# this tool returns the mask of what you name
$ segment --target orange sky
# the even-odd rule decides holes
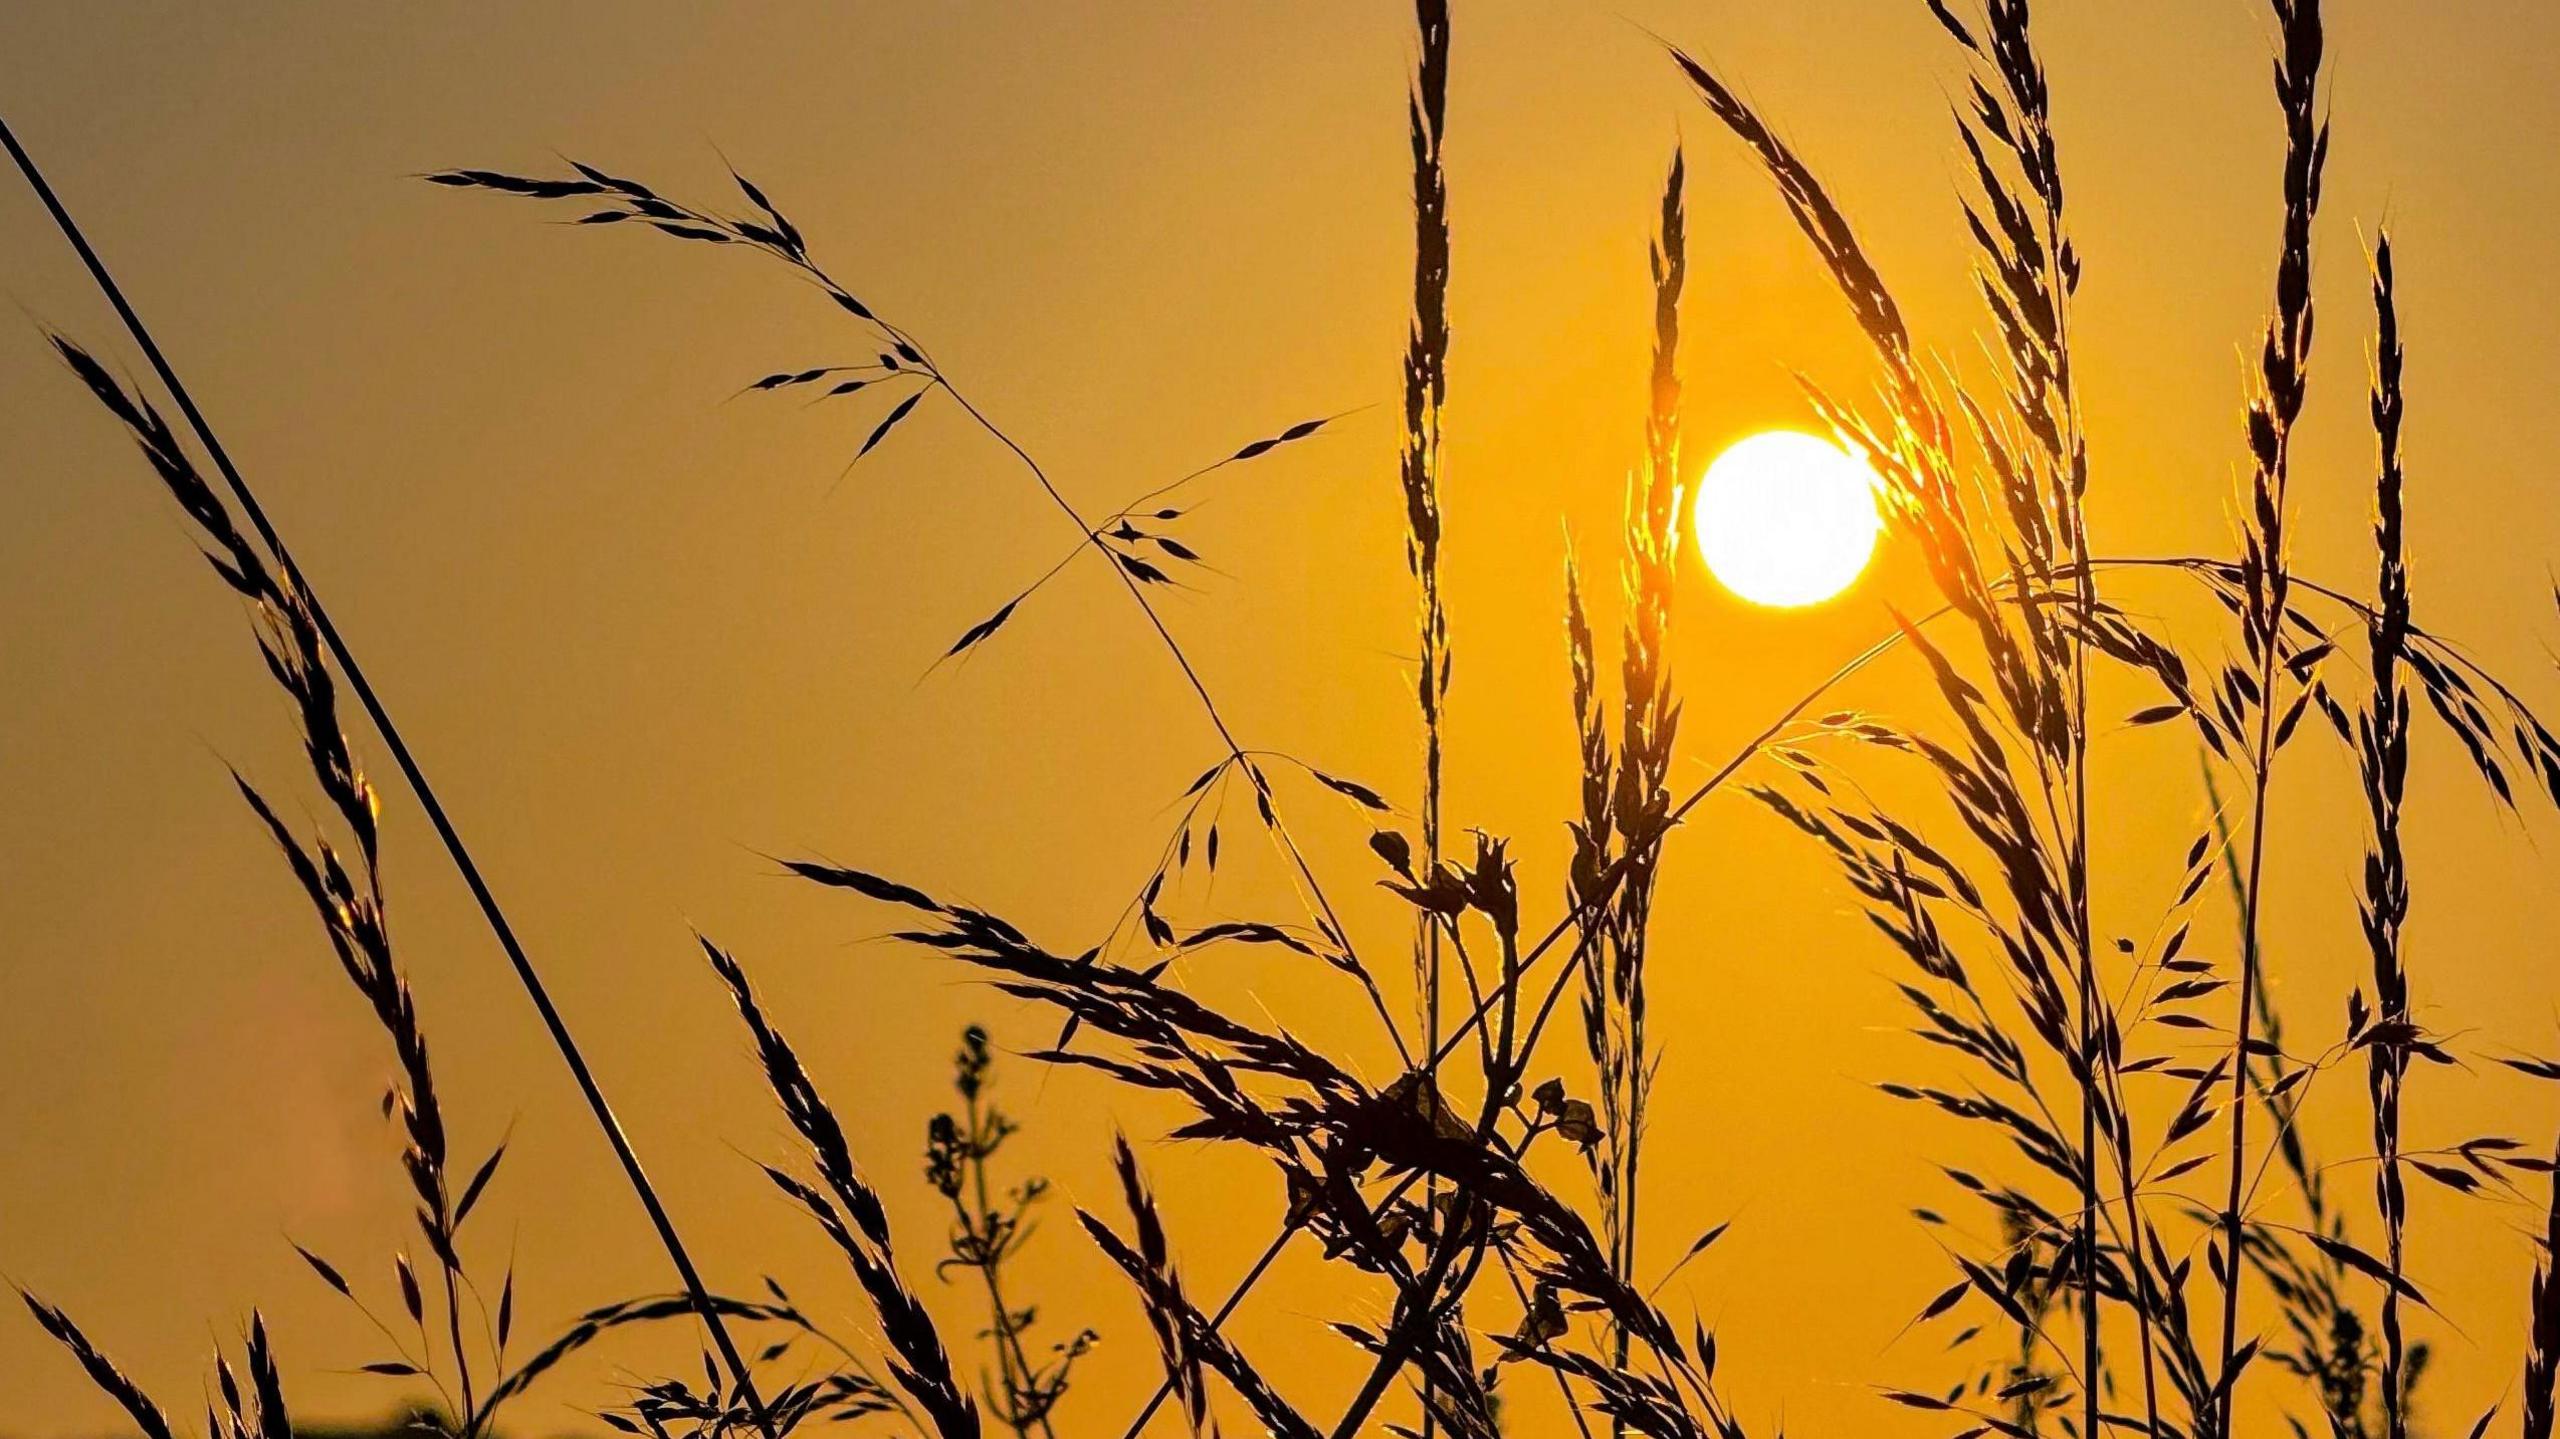
[[[1214,738],[1098,572],[1080,568],[979,656],[919,683],[930,660],[1073,538],[993,446],[932,404],[832,490],[872,411],[722,401],[772,370],[859,358],[833,312],[767,265],[629,235],[570,233],[524,205],[430,189],[441,166],[542,169],[559,153],[716,196],[723,155],[796,219],[832,270],[928,339],[949,370],[1083,502],[1106,508],[1286,423],[1373,406],[1240,473],[1197,518],[1213,576],[1168,608],[1248,742],[1411,794],[1410,647],[1393,464],[1409,263],[1403,77],[1411,19],[1395,4],[15,7],[0,16],[0,98],[241,458],[477,847],[716,1280],[783,1272],[805,1299],[856,1300],[745,1157],[788,1152],[687,925],[733,946],[768,989],[892,1197],[910,1254],[930,1254],[939,1223],[911,1169],[968,1017],[1027,1045],[1042,1021],[896,949],[880,914],[777,878],[764,854],[815,850],[982,903],[1079,949],[1111,920]],[[377,1357],[282,1235],[359,1266],[402,1240],[401,1179],[372,1104],[388,1062],[222,766],[299,793],[300,760],[241,621],[124,439],[50,359],[34,321],[124,357],[120,336],[32,201],[0,192],[0,286],[29,318],[0,330],[0,1271],[70,1308],[182,1413],[213,1333],[264,1306],[313,1413],[363,1413],[390,1396],[342,1371]],[[1606,5],[1459,0],[1450,130],[1455,314],[1448,505],[1454,821],[1515,835],[1533,911],[1551,916],[1574,789],[1558,612],[1563,525],[1599,562],[1642,439],[1646,235],[1670,146],[1692,156],[1687,425],[1694,459],[1750,430],[1806,421],[1790,366],[1848,390],[1866,362],[1779,205],[1663,61],[1650,29],[1740,81],[1823,172],[1895,283],[1925,339],[1972,361],[1946,94],[1960,71],[1923,7],[1905,0]],[[1892,1433],[1867,1385],[1952,1374],[1933,1337],[1891,1341],[1940,1285],[1931,1239],[1903,1216],[1964,1151],[1942,1125],[1913,1124],[1864,1082],[1918,1064],[1849,897],[1804,847],[1740,803],[1714,803],[1673,843],[1654,1012],[1671,1036],[1649,1171],[1661,1262],[1710,1222],[1740,1217],[1681,1287],[1719,1329],[1723,1377],[1755,1427]],[[2534,3],[2330,6],[2336,139],[2320,232],[2322,328],[2295,496],[2304,570],[2363,592],[2369,442],[2359,232],[2388,217],[2399,246],[2411,359],[2411,546],[2420,618],[2551,701],[2548,560],[2560,529],[2539,421],[2560,368],[2560,14]],[[2245,359],[2269,290],[2279,138],[2264,22],[2243,0],[2053,5],[2041,25],[2087,278],[2078,315],[2102,551],[2226,551]],[[486,1242],[521,1254],[524,1326],[664,1284],[663,1264],[521,998],[380,753],[399,937],[465,1148],[514,1128]],[[2492,810],[2422,725],[2411,795],[2418,1001],[2482,1051],[2553,1042],[2548,818]],[[1800,614],[1746,609],[1691,574],[1679,600],[1687,778],[1923,592],[1902,554],[1842,601]],[[2350,899],[2362,812],[2334,755],[2281,782],[2274,955],[2287,1018],[2327,1034],[2361,962]],[[2420,1195],[2412,1263],[2453,1323],[2433,1323],[2443,1422],[2468,1421],[2514,1371],[2528,1249],[2506,1212]],[[2100,925],[2141,933],[2200,810],[2183,741],[2165,731],[2103,739]],[[1115,1424],[1153,1382],[1136,1307],[1065,1222],[1039,1241],[1029,1273],[1058,1329],[1104,1328],[1110,1344],[1071,1400],[1076,1431]],[[1113,1125],[1151,1138],[1165,1115],[1013,1066],[1024,1161],[1109,1204]],[[1354,1378],[1312,1263],[1287,1264],[1233,1331],[1328,1418]],[[1147,1149],[1203,1289],[1250,1257],[1268,1177],[1229,1161]],[[29,1323],[0,1320],[0,1433],[100,1430],[112,1417]],[[1338,986],[1262,959],[1198,978],[1343,1044],[1376,1077],[1386,1059]],[[2484,1067],[2415,1081],[2411,1132],[2442,1139],[2556,1119],[2540,1093]],[[1355,890],[1371,873],[1348,821],[1314,842]],[[1873,678],[1862,703],[1933,714],[1901,667]],[[2358,1109],[2341,1084],[2318,1123],[2352,1153]],[[920,1282],[961,1334],[965,1296]]]

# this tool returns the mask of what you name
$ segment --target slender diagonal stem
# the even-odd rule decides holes
[[[1442,160],[1451,31],[1448,0],[1417,0],[1415,9],[1418,45],[1409,110],[1414,163],[1413,200],[1416,234],[1412,312],[1404,374],[1404,431],[1399,470],[1408,513],[1407,556],[1420,593],[1417,693],[1424,738],[1420,821],[1426,874],[1435,878],[1441,870],[1445,706],[1448,676],[1446,615],[1441,588],[1441,408],[1445,395],[1449,335],[1447,305],[1450,247],[1446,178]],[[1432,1056],[1421,1089],[1436,1125],[1441,1102],[1438,1075],[1443,969],[1442,933],[1428,914],[1418,914],[1416,959],[1423,1043]],[[1437,1417],[1429,1373],[1425,1373],[1421,1419],[1421,1439],[1433,1439]],[[1502,1078],[1488,1070],[1488,1103],[1498,1107]],[[1426,1182],[1425,1208],[1437,1213],[1439,1193],[1436,1178]],[[1389,1369],[1383,1356],[1374,1385],[1382,1389]],[[1420,1296],[1427,1311],[1437,1300],[1428,1287]],[[1440,1265],[1424,1283],[1436,1284]],[[1393,1354],[1395,1341],[1390,1335],[1385,1352]]]
[[[1149,623],[1196,697],[1231,759],[1244,769],[1259,793],[1267,793],[1267,781],[1243,748],[1189,656],[1134,580],[1125,572],[1093,526],[1047,475],[1043,467],[1019,444],[991,420],[945,376],[927,354],[937,385],[983,430],[1017,458],[1056,507],[1084,534],[1084,542],[1111,560],[1110,569]],[[1352,954],[1348,933],[1316,876],[1274,807],[1270,812],[1270,828],[1294,872],[1294,878],[1326,922],[1334,942]],[[1363,981],[1369,997],[1399,1055],[1411,1063],[1411,1050],[1373,985]]]
[[[1207,1329],[1214,1334],[1273,1264],[1302,1226],[1293,1216],[1273,1238],[1254,1264],[1250,1266],[1215,1312],[1209,1316]],[[1124,1432],[1123,1439],[1137,1439],[1147,1424],[1172,1392],[1170,1378],[1162,1382]]]
[[[2217,1383],[2223,1386],[2220,1434],[2226,1439],[2232,1435],[2234,1361],[2237,1329],[2237,1299],[2241,1270],[2241,1209],[2247,1118],[2245,1098],[2247,1048],[2252,1031],[2255,995],[2260,973],[2260,929],[2266,810],[2272,767],[2274,641],[2270,637],[2260,675],[2261,691],[2253,766],[2253,806],[2248,844],[2242,911],[2242,971],[2235,1045],[2239,1051],[2230,1106],[2232,1110],[2228,1193],[2221,1217],[2227,1273],[2222,1306],[2222,1354]]]
[[[1561,1370],[1550,1368],[1549,1373],[1581,1439],[1594,1439],[1593,1432],[1585,1415],[1582,1403],[1573,1392],[1569,1381]],[[1525,1312],[1529,1311],[1534,1303],[1532,1291],[1522,1281],[1511,1257],[1497,1246],[1495,1256],[1512,1290]]]
[[[1440,1288],[1450,1269],[1466,1247],[1455,1233],[1438,1243],[1430,1264],[1406,1292],[1398,1319],[1383,1332],[1380,1356],[1332,1432],[1333,1439],[1353,1439],[1423,1334],[1430,1328],[1441,1305]]]
[[[669,1214],[541,978],[418,763],[313,589],[207,420],[111,274],[5,120],[0,120],[0,141],[134,339],[281,569],[308,603],[314,623],[457,868],[608,1141],[765,1439],[778,1438],[759,1392]]]
[[[1463,1225],[1452,1217],[1441,1220],[1446,1232],[1436,1239],[1433,1256],[1425,1272],[1399,1295],[1399,1319],[1382,1331],[1378,1356],[1372,1371],[1334,1428],[1333,1439],[1353,1439],[1402,1367],[1437,1326],[1443,1308],[1457,1309],[1480,1271],[1491,1240],[1492,1227],[1489,1222],[1470,1240]],[[1509,1071],[1488,1074],[1486,1092],[1474,1132],[1478,1143],[1493,1139],[1510,1081]],[[1425,1439],[1432,1433],[1433,1372],[1426,1366],[1422,1385]],[[1463,1251],[1468,1253],[1466,1272],[1451,1278],[1450,1270]],[[1434,1073],[1442,1056],[1435,1054],[1426,1073]],[[1438,1094],[1429,1090],[1437,1123]],[[1559,972],[1571,974],[1569,964]]]
[[[464,1343],[458,1299],[457,1272],[453,1263],[440,1264],[442,1271],[448,1338],[455,1360],[461,1395],[461,1406],[466,1425],[475,1422],[478,1414],[470,1362]]]

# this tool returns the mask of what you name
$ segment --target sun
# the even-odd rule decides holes
[[[1693,534],[1707,568],[1726,588],[1747,601],[1774,607],[1800,607],[1832,598],[1852,585],[1870,559],[1882,526],[1876,503],[1876,477],[1864,459],[1810,434],[1770,430],[1733,443],[1712,462],[1701,481],[1692,514]]]

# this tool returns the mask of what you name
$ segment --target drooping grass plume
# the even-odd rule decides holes
[[[1230,455],[1145,492],[1101,520],[1088,534],[1036,579],[983,620],[969,626],[937,661],[937,665],[968,653],[997,634],[1015,614],[1093,544],[1104,545],[1133,577],[1150,584],[1169,582],[1160,564],[1195,566],[1205,563],[1197,551],[1173,533],[1173,525],[1187,515],[1189,506],[1167,503],[1176,493],[1231,466],[1245,463],[1317,433],[1341,416],[1326,416],[1298,422],[1271,436],[1249,442]],[[834,372],[820,369],[797,375],[771,375],[751,388],[771,388],[771,382],[793,382]]]
[[[1961,400],[1971,438],[1991,470],[2008,523],[2009,567],[2028,581],[2017,610],[2028,645],[2058,679],[2068,707],[2058,742],[2039,747],[2039,765],[2067,810],[2051,827],[2066,894],[2067,955],[2075,992],[2075,1071],[2080,1127],[2080,1217],[2083,1431],[2097,1431],[2100,1334],[2098,1290],[2100,1117],[2125,1115],[2123,1097],[2101,1037],[2116,1021],[2104,1012],[2090,910],[2088,650],[2099,627],[2084,508],[2089,472],[2071,348],[2071,303],[2081,271],[2066,225],[2063,187],[2044,66],[2034,43],[2028,0],[1984,0],[1978,32],[1941,3],[1931,7],[1942,26],[1972,57],[1969,104],[1958,111],[1958,135],[1972,164],[1979,203],[1964,210],[1977,255],[1975,279],[2003,346],[2006,409],[2016,431],[1994,424],[1981,405]],[[2146,1433],[2159,1428],[2150,1267],[2141,1241],[2122,1246],[2136,1282]],[[2137,1178],[2129,1141],[2112,1144],[2126,1224],[2138,1230]],[[2039,592],[2048,584],[2069,590],[2055,605]]]
[[[1970,877],[1914,878],[1908,856],[1948,873],[1954,866],[1907,823],[1875,812],[1818,814],[1763,790],[1784,817],[1834,848],[1876,908],[1877,923],[1971,1015],[1907,987],[1924,1023],[1920,1033],[1973,1054],[2018,1095],[2016,1105],[1951,1099],[1950,1113],[2002,1128],[2076,1191],[2076,1215],[2023,1207],[2023,1194],[1986,1194],[2032,1237],[1986,1294],[2021,1316],[2038,1253],[2080,1292],[2079,1398],[2084,1430],[2096,1430],[2102,1257],[2097,1183],[2102,1139],[2115,1147],[2126,1190],[2132,1189],[2131,1137],[2107,1073],[2116,1021],[2105,1009],[2088,922],[2085,647],[2132,643],[2131,629],[2095,606],[2078,515],[2087,469],[2070,378],[2066,304],[2078,267],[2062,231],[2060,179],[2025,5],[1986,6],[1980,34],[1941,5],[1932,9],[1973,60],[1972,109],[1958,117],[1987,221],[1969,205],[1979,287],[2004,343],[2006,424],[1958,390],[1956,403],[1989,476],[1968,482],[1939,385],[1920,366],[1900,309],[1826,188],[1750,106],[1702,64],[1674,50],[1673,58],[1718,118],[1757,154],[1867,335],[1884,370],[1885,418],[1871,421],[1815,391],[1816,409],[1879,466],[1888,513],[1918,545],[1947,606],[1967,620],[1991,668],[1999,710],[1918,630],[1906,630],[1966,737],[1962,750],[1883,729],[1866,736],[1918,754],[1946,781],[1969,839],[1983,846],[2015,917],[1987,911]],[[2069,1135],[2018,1044],[1986,1008],[1926,908],[1960,896],[1967,924],[1986,924],[1999,943],[2030,1029],[2073,1087],[2078,1135]],[[2154,1413],[2151,1316],[2158,1306],[2147,1278],[2127,1282],[2143,1320],[2146,1409]],[[2140,1213],[2127,1207],[2117,1248],[2128,1269],[2149,1269]],[[2015,590],[2013,603],[1982,554],[1987,530]],[[1990,496],[1990,514],[1975,514],[1968,493]]]
[[[1197,554],[1162,528],[1176,516],[1138,513],[1142,504],[1205,474],[1312,436],[1324,421],[1303,421],[1141,497],[1099,524],[1088,518],[1029,451],[963,392],[921,339],[864,301],[819,263],[799,226],[753,180],[729,172],[749,210],[736,215],[676,200],[636,180],[573,160],[568,176],[542,179],[483,169],[453,169],[424,176],[430,184],[545,201],[574,200],[586,209],[578,224],[645,229],[684,241],[761,255],[804,279],[859,325],[871,359],[771,373],[746,388],[766,391],[825,384],[828,399],[886,385],[902,396],[871,425],[847,465],[848,472],[906,422],[926,396],[938,392],[1024,467],[1042,493],[1079,534],[1076,553],[1101,557],[1171,659],[1224,749],[1224,762],[1247,777],[1259,826],[1283,860],[1310,913],[1309,921],[1375,998],[1377,986],[1275,802],[1263,751],[1245,747],[1186,648],[1167,625],[1149,592],[1173,582],[1165,565],[1197,563]],[[1021,605],[1046,583],[1046,574],[988,617],[963,632],[944,659],[980,646],[1015,618]],[[1410,1044],[1381,1000],[1373,1005],[1391,1042],[1409,1059]]]
[[[2036,1219],[2066,1227],[2071,1240],[2053,1256],[2081,1292],[2080,1427],[2096,1428],[2101,1299],[2127,1304],[2140,1334],[2147,1430],[2162,1424],[2153,1379],[2162,1370],[2201,1426],[2220,1422],[2240,1354],[2215,1367],[2200,1361],[2181,1292],[2185,1276],[2142,1208],[2138,1179],[2152,1164],[2135,1139],[2122,1075],[2155,1070],[2196,1084],[2161,1144],[2193,1140],[2214,1111],[2200,1092],[2241,1067],[2193,1070],[2123,1053],[2128,1023],[2148,1022],[2150,1005],[2187,1003],[2224,986],[2178,952],[2184,925],[2153,955],[2120,944],[2146,970],[2187,971],[2134,1015],[2118,1017],[2101,983],[2089,915],[2086,699],[2091,652],[2156,678],[2172,698],[2144,721],[2193,713],[2220,754],[2243,699],[2266,685],[2224,684],[2211,725],[2176,653],[2095,594],[2093,559],[2079,515],[2087,468],[2071,392],[2067,305],[2080,265],[2061,225],[2061,195],[2042,77],[2021,4],[1988,4],[1977,23],[1931,7],[1978,68],[1960,124],[1981,200],[1966,216],[1983,261],[1977,275],[2007,362],[2003,426],[1953,375],[1922,369],[1900,311],[1825,188],[1744,100],[1693,59],[1674,56],[1714,112],[1758,154],[1878,351],[1886,418],[1874,422],[1814,391],[1815,409],[1879,462],[1894,517],[1915,540],[1951,609],[1973,621],[2003,713],[1984,710],[1979,692],[1915,634],[1967,734],[1967,750],[1918,747],[1945,778],[1973,840],[1987,846],[2017,920],[1984,911],[1977,886],[1929,875],[1912,887],[1910,827],[1856,805],[1819,814],[1791,801],[1780,812],[1843,854],[1885,928],[1927,973],[1956,986],[1954,1009],[1915,989],[1923,1037],[1970,1052],[2019,1089],[2026,1108],[1905,1086],[1909,1096],[2011,1131],[2040,1163],[2079,1190],[2075,1214]],[[1944,906],[1997,936],[2031,1031],[2062,1065],[2080,1100],[2077,1143],[2065,1138],[2004,1025],[1975,1010],[1981,1002],[1928,909]],[[1990,498],[2003,577],[1977,557],[1969,494]],[[2298,642],[2284,656],[2301,695],[2290,717],[2323,691],[2301,682],[2321,652]],[[1943,395],[1948,392],[1984,476],[1964,483]],[[2023,736],[2035,782],[2019,785],[1999,730]],[[2118,1204],[2102,1205],[2095,1186],[2103,1154],[2114,1157]],[[2279,629],[2299,623],[2288,598],[2273,605]],[[2197,897],[2196,854],[2177,906]],[[2197,1023],[2192,1015],[2163,1010],[2157,1022]],[[1999,1204],[2015,1205],[2015,1191],[1984,1191]]]
[[[1969,104],[1959,108],[1958,135],[1972,167],[1979,204],[1967,203],[1964,215],[1977,252],[1975,278],[2005,359],[2003,394],[2011,427],[1994,424],[1983,406],[1959,394],[1969,436],[1984,462],[2008,522],[2007,567],[2025,581],[2017,610],[2030,648],[2044,655],[2068,697],[2068,718],[2049,761],[2068,812],[2054,823],[2067,900],[2077,1023],[2075,1070],[2083,1157],[2079,1246],[2085,1256],[2100,1252],[2100,1155],[2111,1154],[2128,1241],[2119,1246],[2133,1281],[2145,1432],[2160,1430],[2160,1330],[2175,1319],[2158,1291],[2139,1191],[2141,1178],[2116,1034],[2120,1021],[2106,998],[2092,916],[2090,702],[2093,648],[2176,680],[2179,672],[2167,652],[2098,598],[2086,509],[2090,470],[2072,343],[2072,313],[2082,265],[2069,231],[2047,79],[2026,0],[1984,0],[1978,28],[1966,25],[1943,2],[1931,6],[1942,26],[1971,56]],[[2093,1378],[2100,1364],[2098,1265],[2092,1260],[2081,1275],[2082,1367]],[[2093,1433],[2100,1421],[2095,1383],[2083,1385],[2082,1429]]]

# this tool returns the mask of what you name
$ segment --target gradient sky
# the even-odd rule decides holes
[[[965,1018],[1029,1045],[1045,1022],[883,943],[883,914],[780,878],[766,854],[817,851],[991,906],[1065,949],[1106,927],[1150,865],[1176,794],[1218,751],[1178,679],[1099,571],[1081,565],[967,666],[918,676],[1073,537],[1004,454],[937,402],[836,486],[874,411],[729,394],[761,373],[862,357],[837,315],[773,267],[415,182],[449,164],[539,171],[566,154],[724,205],[724,154],[791,212],[830,268],[915,332],[1079,501],[1101,509],[1300,418],[1360,411],[1221,488],[1192,533],[1221,571],[1167,608],[1246,737],[1410,796],[1415,767],[1393,416],[1410,259],[1403,110],[1410,16],[1378,1],[834,4],[794,6],[13,5],[0,15],[0,100],[226,435],[444,791],[720,1285],[778,1271],[810,1302],[849,1314],[857,1296],[747,1162],[790,1151],[687,926],[740,951],[847,1115],[916,1258],[941,1227],[913,1160]],[[344,1371],[382,1355],[285,1247],[288,1234],[381,1285],[406,1222],[394,1142],[373,1109],[389,1057],[225,777],[225,762],[299,801],[308,778],[245,631],[131,446],[47,355],[40,322],[131,363],[111,319],[29,196],[0,186],[0,569],[0,1273],[65,1305],[180,1413],[193,1407],[209,1338],[264,1305],[310,1412],[368,1413],[393,1395]],[[1449,146],[1455,237],[1447,550],[1455,650],[1451,817],[1517,837],[1524,897],[1552,915],[1574,787],[1557,578],[1569,523],[1602,573],[1643,410],[1647,228],[1669,148],[1691,149],[1687,429],[1694,464],[1745,432],[1807,421],[1789,367],[1854,391],[1866,355],[1767,185],[1678,82],[1648,30],[1696,50],[1761,102],[1835,188],[1930,343],[1974,362],[1947,98],[1956,58],[1916,0],[1458,1]],[[1865,1083],[1919,1067],[1864,923],[1814,854],[1749,805],[1720,800],[1672,845],[1660,910],[1654,1025],[1668,1038],[1647,1210],[1655,1269],[1710,1222],[1740,1222],[1666,1297],[1720,1328],[1725,1381],[1746,1417],[1809,1434],[1893,1432],[1869,1384],[1949,1378],[1936,1336],[1893,1337],[1944,1278],[1910,1205],[1946,1202],[1931,1165],[1978,1143],[1907,1117]],[[2363,592],[2369,483],[2360,237],[2392,224],[2410,349],[2411,542],[2419,617],[2551,702],[2549,565],[2560,531],[2543,420],[2560,359],[2557,13],[2538,3],[2332,3],[2335,142],[2319,242],[2320,346],[2295,490],[2301,567]],[[2227,552],[2243,381],[2274,259],[2279,142],[2262,12],[2241,0],[2056,4],[2041,22],[2086,278],[2078,319],[2103,552]],[[525,1331],[667,1281],[637,1210],[413,805],[385,778],[393,913],[464,1149],[515,1136],[480,1239],[519,1254]],[[2548,817],[2496,812],[2425,722],[2411,799],[2415,983],[2424,1017],[2484,1050],[2554,1047]],[[1692,572],[1677,623],[1689,782],[1924,591],[1910,556],[1891,552],[1851,596],[1801,614],[1746,609]],[[2351,908],[2361,811],[2346,763],[2327,752],[2280,781],[2273,965],[2293,1024],[2329,1035],[2361,960]],[[2512,1382],[2530,1251],[2513,1212],[2422,1192],[2411,1264],[2440,1300],[2437,1417],[2463,1423]],[[2101,929],[2144,934],[2202,806],[2186,741],[2162,729],[2102,739]],[[1116,1425],[1156,1373],[1138,1313],[1059,1205],[1027,1264],[1050,1328],[1106,1331],[1073,1427]],[[1017,1062],[1003,1092],[1029,1128],[1019,1159],[1104,1208],[1111,1128],[1151,1141],[1165,1112]],[[1264,1171],[1145,1143],[1196,1288],[1223,1290],[1279,1205]],[[1313,1412],[1334,1414],[1356,1376],[1319,1331],[1341,1290],[1291,1262],[1233,1327]],[[1341,987],[1292,965],[1235,957],[1199,967],[1202,991],[1331,1034],[1377,1077],[1386,1057]],[[0,1317],[0,1433],[102,1432],[113,1417],[30,1323]],[[2483,1065],[2413,1081],[2413,1143],[2501,1129],[2541,1143],[2560,1113],[2525,1082]],[[1310,820],[1318,860],[1356,891],[1372,872],[1348,818]],[[2353,1154],[2360,1104],[2347,1084],[2315,1099],[2320,1143]],[[2165,585],[2125,593],[2207,647],[2227,637]],[[1890,666],[1855,698],[1932,717],[1910,670]],[[976,1323],[963,1291],[922,1280],[957,1335]],[[1354,923],[1396,934],[1388,903],[1362,900]],[[600,1365],[551,1400],[599,1402]]]

